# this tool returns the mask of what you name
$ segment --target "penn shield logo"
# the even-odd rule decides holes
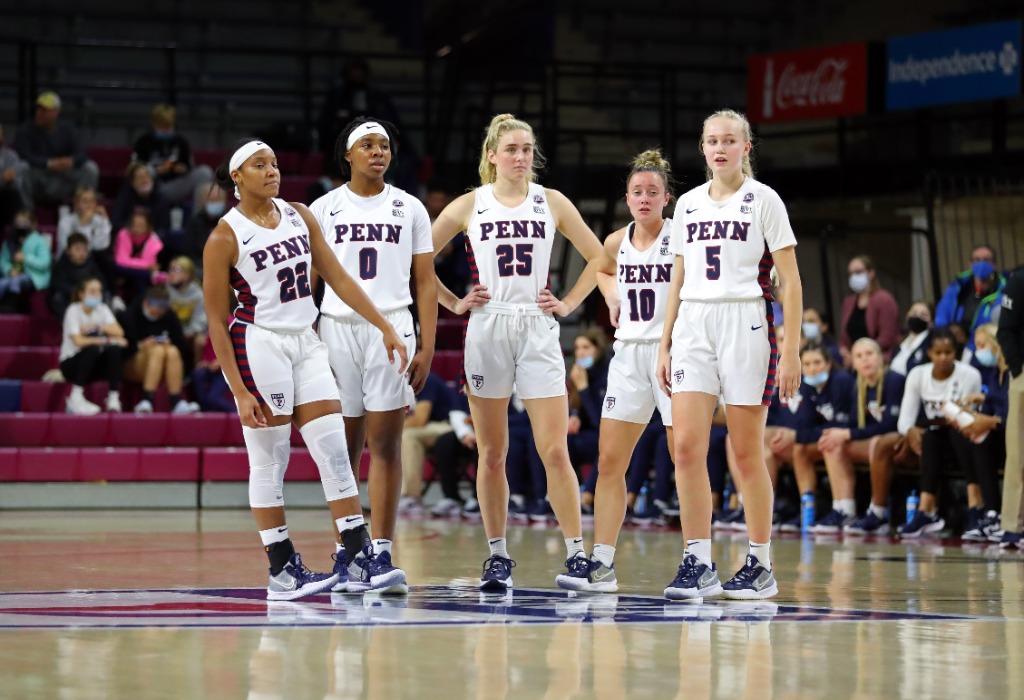
[[[684,378],[684,370],[680,369],[675,371],[673,377],[674,375],[674,380],[677,385],[682,383]]]
[[[612,410],[616,403],[616,398],[612,396],[607,396],[605,400],[605,405],[607,410]]]
[[[484,378],[482,375],[478,375],[474,374],[471,378],[472,379],[473,387],[476,389],[481,389],[484,383]]]
[[[744,197],[742,201],[746,204],[749,204],[753,202],[755,198],[754,194],[750,192],[748,192]]]
[[[400,208],[404,206],[404,202],[403,201],[399,199],[394,199],[392,205],[394,207]]]
[[[670,245],[670,235],[665,235],[662,239],[659,254],[663,256],[670,255],[669,245]]]
[[[285,207],[284,209],[284,213],[288,216],[296,216],[297,213],[295,209],[291,207]]]
[[[283,408],[285,404],[285,395],[282,393],[271,393],[271,399],[277,408]]]

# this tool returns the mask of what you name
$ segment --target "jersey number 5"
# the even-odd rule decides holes
[[[515,275],[522,276],[529,276],[532,272],[532,261],[533,243],[528,244],[506,245],[499,245],[496,249],[499,277],[507,277]]]
[[[294,266],[281,268],[277,274],[277,279],[281,283],[280,296],[281,303],[286,303],[302,297],[308,297],[312,294],[308,276],[307,262],[301,262]]]
[[[721,262],[720,260],[721,246],[710,246],[706,248],[706,263],[707,261],[706,276],[708,280],[719,280],[721,273]]]

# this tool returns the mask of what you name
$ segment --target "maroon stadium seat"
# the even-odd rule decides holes
[[[169,416],[168,446],[194,446],[198,447],[215,446],[221,446],[226,444],[226,418],[229,414],[217,413],[203,413],[205,414],[174,416]]]
[[[74,447],[105,446],[110,444],[110,431],[111,413],[102,413],[91,416],[82,416],[63,413],[54,413],[51,417],[50,425],[49,444],[56,447],[65,446]]]
[[[7,378],[34,380],[40,379],[48,370],[58,367],[59,347],[18,346],[16,347],[0,347],[0,376]]]
[[[142,481],[160,481],[195,482],[199,481],[200,465],[200,448],[164,448],[148,447],[141,449],[139,469],[137,478]]]
[[[454,319],[446,318],[439,318],[437,322],[436,337],[436,345],[437,351],[444,350],[461,350],[463,341],[463,335],[465,324],[463,319],[459,318]]]
[[[131,413],[111,414],[111,426],[109,440],[111,446],[167,446],[168,425],[170,418],[169,414],[161,413],[138,415]]]
[[[12,482],[17,480],[18,472],[18,460],[19,448],[11,447],[0,447],[0,482]]]
[[[79,463],[78,481],[138,481],[140,448],[84,447],[80,450]]]
[[[201,450],[201,475],[203,481],[247,481],[249,472],[248,454],[244,448],[232,447],[206,447]]]
[[[432,371],[444,380],[458,380],[461,375],[463,367],[463,354],[461,350],[437,350],[435,353],[432,367]]]
[[[288,468],[286,472],[286,479],[292,481],[320,481],[319,471],[314,461],[307,450],[303,449],[293,449],[291,453]]]
[[[48,444],[46,440],[50,424],[50,414],[46,413],[35,414],[21,413],[5,415],[0,422],[0,445],[12,447],[42,447]]]
[[[128,147],[106,146],[93,146],[88,149],[89,156],[97,165],[101,173],[117,175],[123,177],[131,160],[132,149]]]
[[[70,388],[68,384],[26,380],[22,382],[22,389],[21,410],[26,413],[55,412],[63,411],[65,407],[65,399]]]
[[[226,446],[244,446],[244,441],[242,427],[238,414],[232,413],[230,414],[224,414],[226,417],[226,429],[225,438],[223,444]]]
[[[31,345],[33,319],[29,316],[25,315],[11,314],[0,314],[0,346],[16,346]]]
[[[78,465],[79,459],[79,449],[66,447],[56,448],[20,448],[18,452],[18,463],[15,481],[45,482],[50,481],[78,481],[79,473]]]

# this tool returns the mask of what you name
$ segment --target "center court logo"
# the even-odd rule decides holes
[[[483,387],[484,381],[484,377],[481,375],[477,375],[475,374],[471,377],[474,389],[479,389]]]

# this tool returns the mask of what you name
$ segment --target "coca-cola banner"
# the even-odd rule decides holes
[[[757,123],[777,122],[845,116],[864,113],[866,109],[867,46],[863,42],[813,49],[751,56],[748,61],[748,88],[747,115],[750,121]]]

